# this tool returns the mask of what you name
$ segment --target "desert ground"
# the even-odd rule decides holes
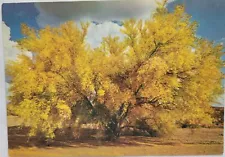
[[[219,155],[223,154],[223,128],[206,128],[192,129],[188,128],[184,129],[179,129],[174,132],[173,135],[166,137],[155,137],[133,136],[122,136],[118,141],[114,142],[109,142],[98,140],[88,138],[84,140],[59,140],[53,141],[49,144],[45,144],[38,142],[34,139],[36,138],[28,140],[26,133],[28,131],[19,127],[20,121],[14,117],[8,117],[8,121],[9,129],[8,127],[9,137],[9,151],[10,157],[57,157],[92,156],[116,156],[159,155]]]

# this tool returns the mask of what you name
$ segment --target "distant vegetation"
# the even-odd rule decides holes
[[[223,129],[224,125],[224,107],[214,107],[214,111],[213,116],[214,119],[213,123],[215,126],[222,127]]]

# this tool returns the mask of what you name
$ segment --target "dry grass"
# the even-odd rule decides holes
[[[8,128],[9,127],[17,126],[21,125],[22,121],[22,120],[15,116],[11,116],[11,115],[7,117]]]
[[[217,155],[223,153],[223,129],[221,128],[205,129],[207,128],[195,129],[179,129],[172,135],[168,137],[152,137],[130,136],[122,137],[116,142],[109,142],[91,139],[82,140],[58,141],[54,141],[47,145],[42,143],[38,143],[35,138],[27,142],[28,138],[26,135],[27,129],[20,129],[16,127],[18,122],[11,117],[8,121],[12,124],[9,124],[9,151],[10,157],[57,157],[92,156],[122,156],[161,155]]]
[[[11,157],[64,157],[85,156],[131,156],[158,155],[201,155],[218,154],[222,154],[222,152],[223,146],[221,145],[216,144],[212,145],[187,145],[173,146],[169,145],[141,146],[133,146],[121,147],[113,146],[109,147],[105,146],[90,148],[92,147],[83,147],[75,148],[71,147],[65,148],[50,148],[46,149],[40,148],[23,148],[9,151]]]

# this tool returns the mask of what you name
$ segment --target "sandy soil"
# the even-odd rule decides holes
[[[9,127],[9,151],[10,157],[57,157],[92,156],[122,156],[161,155],[218,155],[223,153],[223,129],[219,128],[211,129],[179,129],[172,135],[168,137],[144,137],[140,136],[136,137],[132,136],[121,137],[117,142],[109,142],[91,139],[81,140],[80,141],[76,140],[67,140],[66,142],[62,140],[54,141],[48,144],[44,144],[39,142],[35,139],[30,139],[28,143],[28,137],[23,133],[28,130],[15,127]]]

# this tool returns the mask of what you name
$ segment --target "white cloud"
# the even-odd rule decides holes
[[[224,94],[220,96],[217,100],[212,106],[219,107],[224,107],[225,99],[224,100],[225,96],[224,98],[225,95]]]
[[[167,3],[171,3],[177,1],[175,0],[168,0]]]
[[[225,46],[225,38],[223,38],[219,40],[216,42],[222,45]]]
[[[10,29],[3,21],[2,24],[2,30],[3,44],[4,60],[6,64],[9,60],[16,60],[18,54],[21,53],[21,50],[17,48],[17,43],[13,41],[10,40]],[[9,96],[10,94],[10,92],[8,90],[10,85],[9,81],[10,83],[10,78],[7,76],[5,76],[6,86],[5,84],[6,96]],[[30,57],[32,57],[32,53],[30,52],[27,52],[23,53]],[[6,99],[7,101],[8,104],[8,99]]]
[[[93,48],[98,47],[101,42],[103,37],[105,37],[109,35],[114,36],[119,36],[121,40],[124,37],[123,34],[120,33],[120,31],[122,27],[115,23],[111,22],[105,22],[101,24],[96,24],[92,23],[89,28],[86,40],[91,46]]]
[[[13,41],[10,40],[10,29],[3,21],[2,23],[2,31],[3,43],[3,47],[4,59],[5,65],[8,61],[12,60],[16,60],[18,54],[21,53],[21,50],[17,48],[17,43]],[[27,52],[23,53],[30,57],[32,57],[32,53],[30,52]],[[10,78],[7,76],[5,76],[5,78],[6,82],[10,82]],[[8,89],[8,84],[6,84],[6,88]],[[8,93],[7,94],[8,96]]]
[[[15,60],[17,56],[17,55],[20,51],[16,48],[17,43],[13,41],[10,40],[10,29],[3,21],[2,24],[2,31],[3,35],[2,33],[3,39],[3,45],[4,59],[5,63],[10,60]],[[8,80],[9,82],[9,78],[6,76],[6,83],[5,87],[6,92],[6,96],[9,96],[8,87],[9,89],[9,83],[7,83]],[[7,102],[8,104],[8,99]]]
[[[116,20],[120,21],[129,18],[146,18],[150,16],[150,15],[155,9],[157,5],[155,0],[122,0],[118,1],[116,0],[110,1],[95,1],[71,2],[51,3],[53,2],[45,3],[36,3],[35,6],[39,10],[40,14],[37,18],[37,22],[42,28],[46,25],[57,25],[61,23],[69,20],[78,21],[87,21],[85,20],[101,22]]]
[[[61,2],[35,3],[35,7],[39,10],[40,14],[37,16],[36,21],[40,27],[44,27],[47,25],[53,26],[57,26],[69,20],[77,22],[84,21],[92,21],[101,23],[97,25],[94,23],[92,23],[89,29],[87,36],[87,42],[90,43],[91,47],[97,47],[101,42],[103,37],[110,35],[113,36],[118,36],[122,38],[124,36],[120,32],[121,26],[118,25],[110,21],[120,21],[126,19],[132,18],[145,19],[150,17],[155,10],[157,6],[156,0],[119,0],[121,1],[114,0],[109,1],[94,1],[72,2]],[[175,0],[169,0],[168,3],[173,1]]]
[[[3,45],[4,57],[5,63],[9,61],[10,60],[14,60],[16,59],[18,54],[21,53],[21,50],[17,48],[17,43],[11,40],[10,39],[11,35],[10,37],[10,29],[3,21],[2,24],[2,29],[3,35],[2,33],[3,39]],[[27,56],[32,57],[32,54],[29,52],[25,52],[25,53]]]
[[[3,47],[5,62],[7,62],[9,60],[15,60],[17,56],[18,53],[20,52],[16,46],[17,46],[17,43],[13,41],[10,40],[10,28],[3,22],[2,22],[3,42]]]

